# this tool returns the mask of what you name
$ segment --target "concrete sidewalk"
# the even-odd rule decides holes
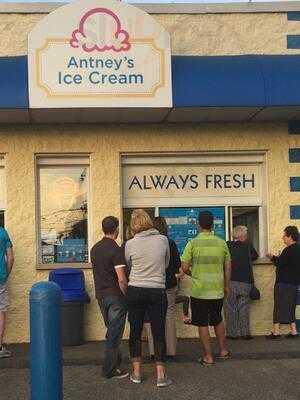
[[[195,361],[201,353],[199,340],[179,340],[177,360],[167,363],[168,373],[175,383],[167,388],[156,389],[154,377],[154,364],[148,360],[145,361],[144,372],[144,382],[140,385],[134,385],[128,379],[122,380],[106,380],[101,377],[101,365],[104,346],[104,342],[91,342],[78,347],[64,347],[64,399],[69,400],[115,399],[122,400],[176,399],[237,400],[300,400],[300,339],[269,341],[262,337],[258,337],[251,341],[229,341],[229,347],[232,353],[232,358],[227,361],[220,361],[211,367],[203,367]],[[13,345],[8,347],[15,353],[13,358],[0,360],[0,399],[15,400],[28,400],[30,396],[28,345]],[[125,340],[122,345],[125,355],[128,354],[128,345]],[[129,357],[125,357],[125,366]]]

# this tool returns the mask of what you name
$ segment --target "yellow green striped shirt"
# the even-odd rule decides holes
[[[181,260],[186,263],[191,263],[191,272],[192,283],[191,296],[200,299],[220,299],[224,297],[224,264],[226,261],[230,261],[230,254],[226,242],[212,233],[200,233],[195,238],[188,242],[184,250]]]

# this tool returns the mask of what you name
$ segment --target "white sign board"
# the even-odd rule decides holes
[[[172,107],[170,37],[163,27],[158,24],[155,19],[138,8],[115,0],[83,0],[60,7],[39,22],[28,36],[29,90],[30,108],[106,107]]]
[[[133,199],[156,198],[195,198],[236,197],[257,198],[261,198],[261,165],[213,165],[191,165],[187,166],[169,165],[154,165],[150,166],[138,165],[126,166],[123,171],[123,187],[125,203],[129,200]]]

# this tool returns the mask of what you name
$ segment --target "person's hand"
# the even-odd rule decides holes
[[[230,293],[230,289],[229,286],[225,286],[224,289],[224,296],[227,297],[228,297]]]
[[[183,268],[180,268],[178,273],[175,274],[175,275],[177,279],[183,278],[185,274],[182,269]]]

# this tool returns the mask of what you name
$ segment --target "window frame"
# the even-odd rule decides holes
[[[243,198],[237,199],[228,197],[225,201],[221,197],[208,200],[204,203],[196,199],[186,200],[183,198],[172,198],[172,207],[216,207],[221,206],[225,207],[225,226],[226,240],[229,240],[230,229],[229,224],[231,225],[229,209],[232,207],[258,207],[259,245],[259,257],[264,258],[267,252],[268,236],[268,191],[267,168],[267,150],[258,150],[256,151],[220,151],[159,153],[128,153],[121,154],[121,161],[122,171],[121,175],[122,183],[122,208],[146,208],[151,207],[155,208],[155,216],[159,216],[159,209],[162,207],[170,207],[170,205],[166,205],[167,198],[162,199],[156,198],[151,205],[147,199],[144,200],[140,198],[135,202],[131,200],[127,203],[124,202],[123,185],[123,170],[128,165],[154,165],[179,164],[183,165],[196,164],[226,164],[224,165],[233,164],[255,164],[261,166],[261,178],[263,183],[261,189],[261,195],[259,200]]]
[[[91,211],[90,207],[91,201],[91,187],[90,183],[91,171],[90,154],[35,154],[35,169],[36,205],[36,260],[37,270],[49,270],[67,267],[71,267],[83,269],[92,267],[90,260],[91,236],[92,229],[91,228]],[[40,170],[48,168],[61,168],[65,166],[68,167],[87,167],[87,208],[88,212],[87,219],[87,232],[88,262],[56,263],[58,262],[46,264],[42,262],[41,235],[41,207],[40,200],[41,196],[40,187]]]

